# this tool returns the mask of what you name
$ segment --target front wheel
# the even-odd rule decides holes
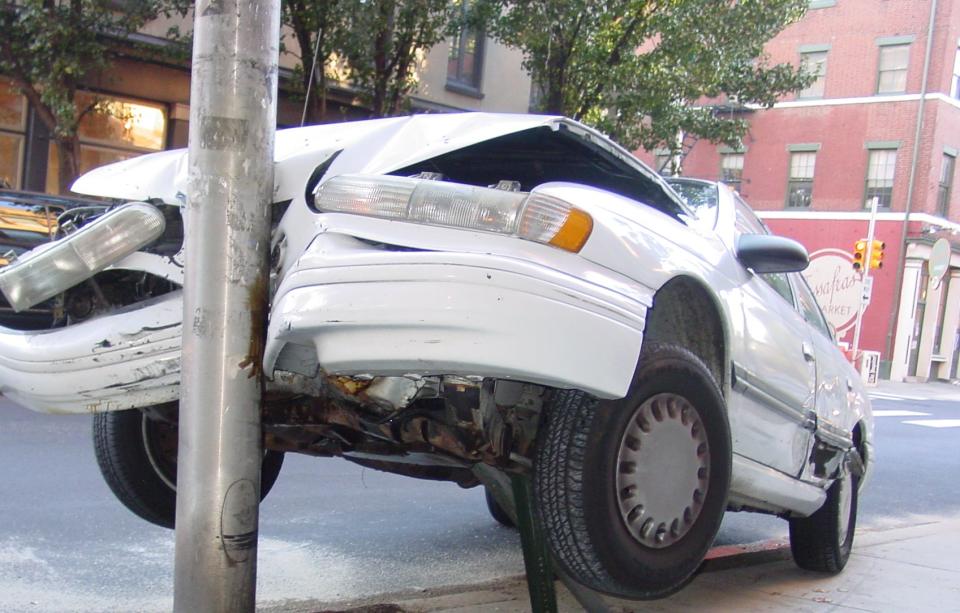
[[[716,534],[725,510],[731,470],[731,443],[722,393],[707,366],[691,352],[673,345],[655,345],[647,349],[638,361],[633,384],[625,399],[603,402],[578,391],[557,391],[544,415],[534,466],[534,496],[554,558],[569,575],[590,588],[619,597],[647,599],[665,597],[685,585],[701,563]]]
[[[826,500],[822,507],[807,518],[793,518],[789,520],[789,527],[791,551],[795,562],[800,568],[813,571],[837,574],[845,567],[851,552],[856,523],[858,496],[858,479],[849,473],[834,482],[828,490]]]
[[[178,439],[177,424],[152,418],[141,410],[133,409],[95,414],[93,421],[93,438],[95,455],[101,472],[107,484],[118,499],[131,511],[146,521],[172,530],[175,524]],[[283,452],[265,451],[261,471],[261,500],[267,495],[278,477],[283,461]]]

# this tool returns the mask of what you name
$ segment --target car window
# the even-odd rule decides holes
[[[668,179],[667,182],[694,212],[698,219],[709,225],[711,228],[715,226],[718,213],[718,189],[716,185],[708,182],[698,181],[691,181],[680,179]]]
[[[737,194],[734,194],[736,216],[735,223],[735,228],[739,234],[769,234],[769,231],[752,210]]]
[[[785,273],[767,273],[758,275],[762,279],[787,301],[791,306],[795,305],[793,294],[789,281]]]
[[[745,202],[738,195],[734,194],[736,216],[735,225],[738,234],[759,234],[764,235],[770,233],[768,229]],[[774,289],[790,306],[795,306],[794,295],[788,278],[785,273],[766,273],[757,275]]]
[[[819,330],[828,337],[832,339],[832,334],[812,291],[804,278],[800,275],[796,273],[793,277],[797,292],[798,301],[802,315],[807,322]]]

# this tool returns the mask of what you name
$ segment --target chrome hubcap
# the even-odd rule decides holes
[[[708,488],[710,465],[710,451],[704,426],[696,409],[683,396],[664,392],[647,399],[635,412],[629,422],[619,447],[617,461],[617,499],[621,517],[630,534],[643,545],[653,548],[665,548],[680,540],[690,529],[701,512]]]

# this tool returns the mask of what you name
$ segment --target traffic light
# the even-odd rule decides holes
[[[854,270],[859,271],[863,269],[866,257],[866,252],[868,241],[865,239],[856,240],[854,247],[853,260],[853,266]]]
[[[884,255],[885,242],[878,240],[873,240],[870,256],[870,269],[878,269],[882,268],[882,262]]]

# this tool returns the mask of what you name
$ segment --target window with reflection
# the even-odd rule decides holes
[[[816,80],[799,93],[799,98],[820,98],[824,96],[827,65],[827,51],[810,52],[801,53],[801,65],[806,72],[816,75]]]
[[[787,195],[787,208],[810,208],[812,203],[812,190],[816,158],[816,152],[793,152],[791,156]]]
[[[480,95],[483,66],[484,38],[482,31],[473,27],[465,26],[460,28],[452,39],[448,58],[447,79],[447,89],[461,93],[473,95]],[[469,0],[461,0],[461,11],[465,15],[469,9]]]
[[[890,208],[892,200],[892,191],[894,182],[897,153],[897,149],[875,149],[869,151],[864,207],[869,209],[873,198],[878,198],[878,208]]]
[[[166,137],[167,113],[163,106],[146,102],[126,99],[97,97],[88,93],[77,93],[77,105],[82,110],[87,110],[80,122],[79,133],[81,143],[79,164],[81,173],[103,165],[132,158],[150,152],[163,150]],[[48,155],[46,190],[50,193],[56,193],[59,162],[55,143],[51,143]]]
[[[877,94],[892,93],[902,93],[906,91],[910,44],[905,44],[880,46],[878,83]]]
[[[25,99],[9,80],[0,79],[0,187],[17,189],[21,188],[26,119],[26,103]]]
[[[742,178],[744,165],[744,153],[726,153],[721,155],[721,159],[720,180],[725,183],[738,192],[741,191]]]

